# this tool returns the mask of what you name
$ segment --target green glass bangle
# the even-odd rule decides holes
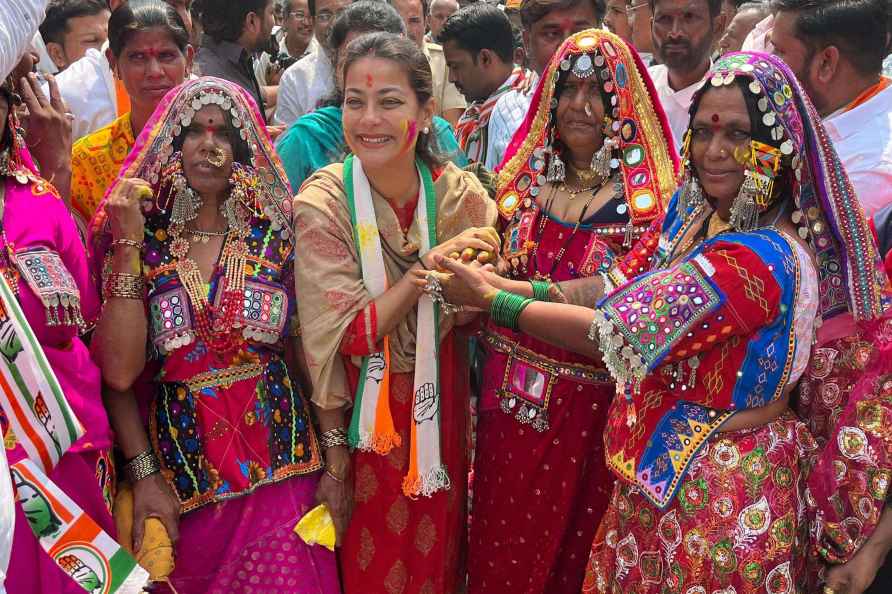
[[[538,301],[542,301],[549,302],[550,283],[546,281],[536,280],[529,280],[532,288],[533,298]]]
[[[493,300],[490,307],[490,315],[492,320],[496,325],[509,328],[517,331],[519,318],[523,310],[531,303],[536,300],[528,298],[506,291],[500,291]]]

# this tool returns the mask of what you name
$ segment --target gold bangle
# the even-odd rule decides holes
[[[346,481],[346,477],[342,478],[341,478],[337,476],[327,468],[325,468],[324,473],[336,482],[340,483],[344,483]]]
[[[145,244],[141,241],[134,240],[127,238],[119,238],[121,239],[116,239],[111,242],[111,246],[114,247],[120,245],[124,246],[133,247],[141,251]]]
[[[127,273],[117,273],[113,272],[108,277],[105,283],[103,294],[105,299],[116,297],[126,299],[143,300],[145,295],[145,281],[144,276]]]

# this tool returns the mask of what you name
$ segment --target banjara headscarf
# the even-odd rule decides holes
[[[638,235],[662,213],[676,187],[679,164],[670,129],[647,71],[636,52],[615,35],[599,29],[590,29],[575,34],[566,39],[554,55],[539,82],[526,118],[510,144],[499,172],[497,201],[500,214],[512,226],[502,253],[512,266],[523,268],[528,260],[539,194],[546,182],[562,179],[564,166],[557,129],[557,105],[561,87],[571,73],[583,78],[598,77],[602,95],[594,100],[605,102],[605,143],[592,159],[593,170],[599,170],[608,178],[613,171],[620,172],[617,181],[625,195],[629,222],[626,228],[626,248],[631,246],[633,234]],[[602,260],[592,261],[590,246],[580,271],[584,274],[596,273]]]
[[[218,105],[230,121],[238,136],[248,147],[250,154],[250,167],[260,175],[263,190],[258,197],[264,201],[263,211],[273,223],[283,228],[290,236],[291,218],[291,190],[255,103],[240,86],[215,77],[204,77],[188,81],[168,92],[140,134],[129,157],[124,162],[119,179],[139,178],[149,182],[156,189],[163,180],[162,171],[174,163],[176,155],[175,141],[189,125],[197,112],[207,105]],[[157,198],[153,208],[164,209],[170,196],[165,195]],[[103,223],[105,217],[96,217],[92,226]],[[112,185],[106,195],[114,189]]]
[[[239,245],[248,239],[250,217],[267,218],[284,241],[290,242],[292,237],[292,192],[257,108],[250,96],[239,86],[212,76],[189,81],[167,93],[139,136],[131,153],[125,161],[118,181],[109,188],[106,199],[120,181],[127,178],[142,178],[152,186],[153,200],[144,210],[147,220],[159,216],[169,218],[169,230],[181,231],[184,224],[197,216],[200,198],[187,186],[182,166],[182,156],[175,145],[198,111],[208,105],[217,105],[229,119],[235,132],[232,143],[235,153],[231,196],[222,207],[230,227],[237,232]],[[233,309],[241,303],[242,275],[244,255],[237,246],[223,254],[222,262],[227,269],[228,288],[221,307]],[[100,207],[91,223],[93,257],[96,265],[104,264],[102,259],[110,254],[111,237],[104,208]],[[189,333],[168,332],[161,350],[168,351],[193,341]],[[203,293],[197,271],[184,270],[179,272],[184,285],[196,293]],[[217,343],[200,319],[196,321],[196,331],[205,334],[210,346],[230,346]],[[172,252],[182,259],[188,247],[184,239],[172,246]],[[157,267],[161,262],[151,262],[152,254],[146,253],[146,262]],[[249,154],[239,156],[240,146],[246,146]]]
[[[692,112],[707,88],[737,84],[754,98],[760,120],[753,126],[765,129],[768,142],[753,141],[745,152],[748,173],[732,209],[733,230],[702,241],[678,262],[669,266],[689,228],[710,213],[688,162],[684,183],[670,202],[656,242],[647,233],[629,255],[605,276],[617,288],[600,302],[590,336],[598,339],[607,366],[618,383],[618,397],[626,400],[627,413],[623,422],[612,422],[606,438],[608,465],[627,481],[637,484],[649,499],[662,508],[670,503],[696,454],[711,435],[736,411],[764,406],[782,397],[786,391],[797,339],[793,325],[795,300],[800,280],[799,260],[793,242],[771,227],[757,227],[758,216],[779,196],[791,201],[800,236],[810,242],[816,255],[820,291],[819,316],[823,321],[848,311],[859,321],[875,320],[883,313],[881,294],[886,278],[864,215],[819,117],[787,66],[772,56],[756,53],[735,53],[721,58],[694,99]]]

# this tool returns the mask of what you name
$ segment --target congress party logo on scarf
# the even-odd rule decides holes
[[[44,472],[50,472],[68,448],[84,434],[84,430],[68,404],[52,369],[5,278],[0,277],[0,357],[0,405],[6,413],[14,433],[29,457],[42,467]]]
[[[148,579],[148,572],[138,565],[132,556],[85,514],[81,508],[48,479],[35,463],[26,458],[11,466],[11,473],[17,497],[27,520],[41,545],[59,566],[64,571],[84,589],[92,594],[127,594],[141,592]]]
[[[413,394],[413,419],[411,430],[409,471],[403,482],[403,491],[408,496],[429,495],[449,488],[450,481],[440,456],[440,392],[438,360],[439,329],[439,310],[427,294],[418,300],[416,354]],[[366,451],[374,451],[383,455],[402,443],[394,426],[389,403],[390,363],[389,340],[385,337],[383,351],[363,358],[348,435],[351,446]],[[358,158],[350,156],[344,162],[344,180],[355,240],[360,259],[363,281],[371,294],[376,297],[388,289],[380,236],[375,215],[370,185]],[[431,173],[423,162],[416,161],[422,191],[415,215],[421,231],[419,255],[426,253],[436,242],[436,200]]]

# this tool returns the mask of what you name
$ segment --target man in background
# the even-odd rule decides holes
[[[438,36],[446,20],[453,14],[458,11],[460,7],[457,0],[434,0],[430,3],[429,26],[430,30],[428,35],[424,38],[426,42],[438,42]]]
[[[492,109],[488,128],[489,140],[488,159],[491,163],[500,164],[517,127],[516,122],[523,120],[529,108],[538,77],[546,68],[551,57],[567,37],[582,30],[598,27],[604,17],[605,7],[602,0],[524,0],[520,8],[520,18],[523,31],[523,40],[526,53],[526,62],[533,71],[529,78],[529,82],[502,95]]]
[[[654,49],[652,35],[652,19],[653,15],[651,9],[650,0],[627,0],[626,10],[630,31],[630,40],[632,44],[638,52],[646,66],[652,65]]]
[[[300,117],[318,107],[321,102],[329,97],[335,92],[334,69],[328,51],[328,34],[331,26],[337,16],[350,4],[352,0],[306,0],[314,34],[306,54],[284,72],[280,79],[277,109],[274,118],[276,124],[289,126]]]
[[[525,74],[522,68],[515,68],[513,60],[514,54],[514,41],[512,27],[506,15],[498,7],[484,3],[478,3],[461,9],[447,20],[440,34],[450,75],[450,82],[454,83],[470,104],[461,117],[456,128],[456,135],[460,145],[470,161],[482,163],[490,170],[499,164],[490,150],[488,129],[491,111],[501,96],[522,84]],[[522,123],[522,114],[511,125],[516,129]]]
[[[202,21],[204,36],[196,61],[201,76],[215,76],[239,85],[252,95],[261,113],[266,117],[266,107],[275,105],[275,87],[260,88],[253,67],[253,55],[268,45],[274,21],[274,0],[205,0]]]
[[[669,122],[677,147],[681,147],[684,135],[689,125],[689,110],[694,94],[704,79],[711,66],[710,57],[715,40],[722,27],[721,10],[721,0],[649,0],[653,13],[652,36],[659,65],[650,67],[649,71]]]
[[[62,71],[75,61],[83,57],[89,49],[99,50],[108,39],[108,22],[110,14],[106,0],[54,0],[48,7],[46,17],[39,29],[48,54],[58,71]]]
[[[887,54],[889,28],[884,0],[776,0],[772,6],[775,11],[774,24],[769,36],[775,54],[784,60],[794,72],[823,119],[825,127],[843,163],[865,212],[870,215],[892,201],[892,83],[889,78],[882,76],[882,63]]]
[[[465,100],[456,88],[450,81],[448,69],[442,47],[437,43],[425,41],[424,36],[427,24],[428,7],[427,0],[391,0],[390,3],[402,17],[405,23],[408,37],[418,45],[428,59],[432,71],[434,98],[437,103],[437,115],[447,120],[454,127],[466,106]]]
[[[607,0],[606,7],[606,14],[603,21],[606,28],[610,31],[618,36],[630,44],[632,31],[630,26],[626,8],[626,0]]]
[[[726,53],[740,51],[744,40],[754,28],[757,23],[769,15],[769,4],[761,2],[746,2],[739,7],[718,42],[718,54],[722,55]]]

